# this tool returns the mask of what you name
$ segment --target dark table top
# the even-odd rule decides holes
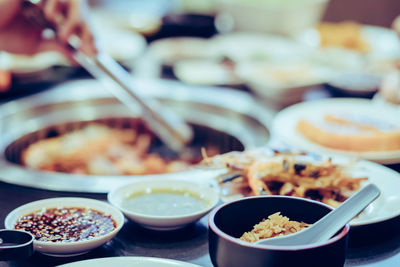
[[[198,222],[180,230],[169,232],[157,232],[144,229],[132,222],[127,221],[117,236],[106,244],[84,255],[68,258],[60,258],[50,257],[35,253],[33,257],[25,260],[0,262],[0,267],[13,266],[53,266],[69,262],[93,258],[123,256],[142,256],[166,258],[189,262],[203,266],[212,266],[208,253],[208,238],[207,215]],[[388,221],[351,230],[348,254],[345,266],[400,266],[400,216]],[[106,201],[106,194],[100,194],[57,192],[23,187],[0,182],[0,228],[4,228],[4,219],[11,210],[23,204],[40,199],[56,197],[87,197]]]
[[[53,266],[80,260],[104,257],[127,256],[141,256],[166,258],[189,262],[207,267],[212,265],[208,252],[208,230],[207,215],[200,220],[200,221],[181,230],[170,232],[158,232],[147,230],[131,222],[127,221],[117,236],[105,245],[81,256],[66,258],[60,258],[50,257],[35,253],[33,257],[25,260],[0,262],[0,267],[13,266]],[[371,267],[376,266],[383,267],[400,266],[400,216],[391,220],[376,224],[353,228],[350,233],[349,247],[345,266],[364,266]],[[19,206],[35,200],[58,197],[87,197],[106,201],[106,194],[100,194],[59,192],[29,188],[0,182],[0,229],[4,227],[4,220],[8,213]],[[309,99],[330,97],[329,92],[319,89],[313,92],[318,96],[310,94]],[[14,95],[10,98],[0,98],[0,102],[7,101],[19,96]],[[400,164],[389,166],[396,171],[400,171]]]

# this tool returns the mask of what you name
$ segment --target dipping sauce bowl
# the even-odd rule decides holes
[[[36,201],[20,206],[9,213],[5,220],[5,227],[11,230],[20,229],[32,233],[34,238],[33,243],[34,250],[46,255],[60,257],[68,257],[82,254],[102,245],[114,237],[122,227],[124,223],[124,216],[120,211],[109,204],[102,201],[85,198],[74,198],[53,198]]]
[[[209,212],[219,201],[219,192],[207,184],[202,184],[197,182],[179,179],[167,178],[146,178],[122,186],[111,191],[108,195],[108,199],[110,203],[122,211],[126,217],[148,229],[162,231],[175,230],[183,227],[198,220]]]

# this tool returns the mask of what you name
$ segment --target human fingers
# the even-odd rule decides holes
[[[95,43],[94,37],[87,23],[83,23],[81,26],[80,36],[81,40],[81,48],[82,52],[90,56],[95,55],[98,51],[96,46]]]
[[[393,28],[397,33],[400,38],[400,16],[398,16],[394,21],[392,25]]]
[[[4,50],[11,53],[24,54],[33,54],[37,52],[37,49],[42,39],[41,32],[42,34],[42,29],[31,23],[25,18],[20,14],[13,19],[10,24],[1,31],[0,38],[0,50]]]
[[[43,40],[40,44],[39,48],[38,48],[37,52],[51,51],[55,51],[61,54],[71,63],[75,65],[77,64],[74,59],[70,49],[69,49],[65,46],[61,44],[56,40],[52,39],[48,40]]]
[[[21,3],[20,1],[10,0],[0,0],[0,30],[5,27],[7,27],[9,23],[13,20],[20,10],[21,8]]]
[[[42,8],[46,19],[51,22],[55,25],[57,26],[59,16],[63,14],[63,10],[65,5],[60,1],[62,0],[45,0]]]
[[[93,55],[97,53],[93,35],[90,28],[88,24],[85,20],[86,11],[85,1],[81,0],[70,0],[68,3],[67,12],[67,16],[65,22],[61,26],[59,30],[59,37],[62,42],[68,42],[69,38],[73,35],[79,36],[81,42],[80,47],[81,51],[89,55]]]
[[[83,20],[81,12],[81,1],[77,0],[71,0],[66,3],[66,13],[65,20],[59,25],[58,34],[59,38],[61,42],[67,43],[69,38],[70,38],[72,34],[79,35],[80,28],[83,23]]]

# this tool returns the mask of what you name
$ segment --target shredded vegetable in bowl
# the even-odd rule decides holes
[[[277,212],[267,217],[269,218],[263,220],[254,226],[252,230],[243,234],[239,239],[248,242],[256,242],[263,239],[295,233],[310,226],[310,224],[305,223],[291,220],[287,217],[280,214],[280,212]]]
[[[253,150],[242,152],[232,152],[210,158],[206,158],[203,163],[216,168],[228,168],[228,173],[219,177],[219,182],[222,188],[222,194],[226,197],[237,194],[245,196],[258,195],[281,195],[301,197],[320,201],[334,207],[338,206],[360,188],[361,182],[367,180],[367,177],[352,177],[345,170],[350,166],[344,165],[334,164],[331,159],[311,154],[302,153],[280,152],[269,150]],[[351,165],[350,161],[347,165]]]

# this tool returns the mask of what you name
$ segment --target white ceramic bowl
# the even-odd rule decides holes
[[[194,59],[216,59],[219,55],[213,44],[209,39],[193,37],[171,37],[169,38],[165,38],[152,42],[149,46],[148,50],[150,55],[158,62],[165,66],[171,67],[177,62],[181,60]]]
[[[320,66],[311,64],[307,62],[294,62],[286,63],[264,62],[244,62],[238,64],[236,70],[237,75],[243,80],[254,93],[260,96],[265,100],[273,103],[279,107],[284,107],[302,101],[304,94],[309,90],[318,86],[320,86],[328,80],[331,74],[330,71]]]
[[[174,65],[173,70],[174,74],[177,78],[185,83],[198,85],[213,86],[215,85],[224,86],[222,85],[229,86],[241,85],[242,81],[237,77],[231,66],[225,64],[219,61],[215,60],[183,60],[178,62]]]
[[[279,0],[218,0],[218,10],[231,16],[234,22],[234,30],[243,31],[249,31],[273,33],[287,35],[295,35],[318,24],[325,10],[328,0],[293,0],[289,1]]]
[[[121,210],[128,218],[146,228],[154,230],[165,231],[178,229],[183,227],[198,220],[209,212],[219,201],[219,192],[214,188],[206,184],[197,182],[166,178],[149,178],[136,181],[122,186],[111,191],[108,195],[109,202]],[[123,207],[123,203],[132,196],[132,194],[155,189],[166,189],[192,192],[197,195],[206,203],[205,206],[197,211],[183,215],[168,216],[162,215],[150,215],[134,212]]]
[[[32,202],[21,206],[9,213],[5,220],[5,227],[8,229],[13,229],[18,219],[23,216],[42,209],[42,208],[71,207],[81,207],[94,209],[112,217],[116,223],[116,228],[106,235],[93,238],[93,239],[67,243],[61,242],[56,242],[34,241],[34,249],[37,251],[50,256],[64,257],[73,256],[85,253],[93,249],[102,245],[114,237],[122,227],[124,222],[124,216],[120,211],[109,204],[102,201],[85,198],[51,198]]]

